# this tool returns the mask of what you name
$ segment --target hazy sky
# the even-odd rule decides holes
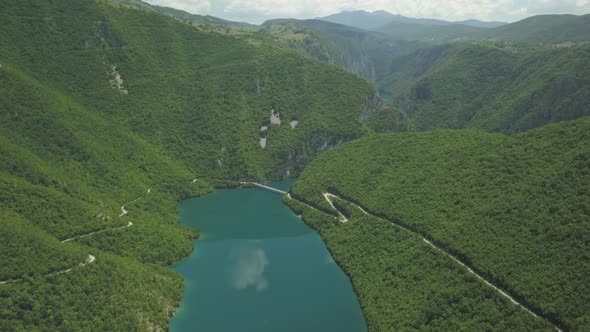
[[[590,13],[590,0],[144,0],[150,3],[184,10],[196,14],[211,15],[227,19],[255,23],[259,23],[272,18],[312,18],[324,16],[346,10],[356,10],[361,9],[369,11],[380,10],[385,10],[392,13],[412,17],[435,18],[449,20],[461,20],[471,18],[486,20],[497,20],[511,22],[530,16],[540,14],[555,14],[559,13],[582,14]]]

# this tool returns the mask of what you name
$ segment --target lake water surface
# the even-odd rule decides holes
[[[334,262],[319,236],[292,213],[282,202],[279,194],[259,189],[258,188],[219,190],[205,196],[181,202],[180,220],[186,226],[200,230],[201,237],[196,242],[192,256],[172,268],[184,276],[186,288],[180,308],[171,322],[171,332],[195,331],[215,332],[222,331],[245,331],[260,332],[293,331],[313,332],[318,331],[359,332],[366,331],[365,322],[356,297],[346,276]],[[287,189],[292,182],[273,182],[274,187]]]

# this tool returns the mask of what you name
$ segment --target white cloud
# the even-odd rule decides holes
[[[260,23],[265,20],[279,17],[302,18],[312,18],[331,14],[346,10],[354,10],[361,9],[369,11],[382,10],[411,17],[435,18],[449,20],[461,20],[473,18],[485,20],[492,20],[515,21],[531,15],[557,13],[585,14],[590,12],[590,0],[147,0],[151,3],[182,9],[196,14],[209,14],[229,19]]]

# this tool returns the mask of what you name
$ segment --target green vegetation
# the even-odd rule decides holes
[[[460,24],[443,25],[400,22],[392,22],[376,30],[398,40],[416,41],[415,40],[437,43],[469,39],[478,39],[489,31],[485,28],[481,28]]]
[[[424,46],[422,43],[401,41],[393,39],[383,34],[319,20],[303,20],[284,19],[267,21],[258,31],[259,34],[270,36],[272,39],[325,62],[336,64],[348,71],[356,73],[374,82],[380,81],[390,70],[390,64],[395,57],[408,54]]]
[[[203,25],[225,27],[247,27],[252,25],[246,23],[230,21],[222,19],[208,15],[201,15],[191,14],[184,11],[166,7],[156,6],[152,6],[156,11],[161,13],[167,15],[171,16],[181,21],[188,23],[192,25]]]
[[[590,41],[590,14],[580,16],[572,15],[542,15],[530,17],[514,23],[508,24],[500,22],[485,22],[474,20],[451,22],[433,19],[410,18],[381,11],[370,13],[362,11],[340,13],[322,18],[322,20],[368,30],[381,32],[397,40],[415,41],[417,40],[437,43],[460,40],[487,40],[485,39],[544,44],[556,44],[586,42]]]
[[[29,331],[33,330],[62,331],[80,331],[84,330],[115,331],[155,330],[166,328],[169,317],[173,314],[182,294],[183,284],[182,278],[167,268],[142,264],[130,259],[124,259],[104,253],[99,253],[95,263],[76,268],[72,272],[42,277],[31,278],[24,281],[0,286],[0,331]]]
[[[167,330],[167,322],[178,305],[182,290],[182,280],[165,266],[189,255],[196,232],[182,228],[176,218],[179,199],[210,192],[214,186],[233,186],[236,180],[278,178],[297,173],[318,151],[364,134],[361,114],[374,89],[363,79],[285,48],[268,45],[267,41],[226,36],[204,27],[197,28],[161,14],[102,1],[9,1],[0,2],[0,139],[0,262],[0,331],[61,330]],[[270,124],[272,110],[279,114],[282,124]],[[262,134],[268,139],[265,149],[258,144]],[[289,123],[298,120],[294,129]]]
[[[284,199],[286,203],[322,236],[336,261],[350,277],[365,315],[369,331],[552,331],[551,326],[516,306],[480,281],[455,262],[424,242],[419,236],[392,226],[389,222],[365,215],[356,208],[336,200],[339,209],[348,210],[347,214],[352,217],[347,223],[343,223],[324,213],[309,208],[294,200]]]
[[[38,9],[39,17],[33,17],[25,5],[7,7],[10,3],[3,4],[3,28],[6,32],[0,39],[4,51],[2,62],[65,94],[81,105],[114,120],[143,138],[164,148],[168,154],[183,161],[195,170],[197,177],[214,175],[219,178],[266,177],[280,169],[282,173],[297,171],[303,163],[289,165],[287,156],[307,161],[322,144],[358,137],[361,133],[360,107],[374,89],[363,80],[289,50],[269,46],[201,30],[149,12],[115,8],[105,5],[54,2]],[[259,146],[260,128],[269,124],[272,109],[281,114],[282,125],[270,125],[267,133],[268,145],[264,150]],[[299,122],[294,130],[288,125],[293,119]],[[124,81],[119,88],[114,81],[118,76]],[[41,19],[50,14],[54,23]],[[75,18],[66,20],[67,14]]]
[[[489,31],[487,37],[493,39],[533,43],[554,44],[585,42],[590,41],[590,14],[580,16],[572,15],[543,15],[530,17],[520,21],[497,28]]]
[[[30,225],[18,215],[9,215],[4,211],[2,211],[1,221],[11,220],[10,223],[2,222],[2,227],[3,231],[0,235],[2,242],[2,250],[0,253],[0,260],[3,264],[3,268],[0,272],[0,280],[4,281],[9,280],[13,280],[47,274],[68,269],[79,264],[86,259],[87,254],[74,250],[68,246],[64,246],[55,239],[43,232],[37,228]],[[53,259],[60,256],[59,260]]]
[[[473,40],[495,40],[521,42],[537,44],[556,44],[586,42],[590,42],[590,14],[581,16],[569,15],[543,15],[530,17],[514,23],[504,25],[491,29],[463,24],[449,24],[445,25],[405,22],[393,22],[373,30],[381,32],[399,40],[416,40],[434,42],[444,42],[468,39]]]
[[[590,114],[590,109],[587,102],[590,98],[590,46],[586,45],[556,48],[486,41],[451,44],[433,47],[396,60],[392,66],[392,73],[382,81],[382,89],[392,91],[395,106],[400,110],[399,117],[391,118],[390,129],[405,128],[412,130],[430,130],[436,128],[479,128],[493,132],[516,133],[539,127],[551,122],[577,119]]]
[[[212,27],[247,27],[252,25],[246,23],[230,21],[207,15],[201,15],[193,14],[177,9],[149,4],[140,0],[95,0],[100,2],[132,8],[155,12],[170,16],[182,22],[193,25],[206,25]]]
[[[424,37],[408,38],[414,33],[427,33],[430,28],[442,37],[443,41],[455,39],[454,33],[466,29],[492,31],[504,29],[502,35],[508,36],[513,31],[532,33],[541,29],[538,23],[535,27],[519,29],[521,25],[530,25],[540,19],[533,18],[494,29],[485,29],[456,24],[443,24],[439,22],[409,23],[405,21],[390,23],[399,27],[392,29],[397,35],[391,36],[338,24],[316,20],[275,20],[267,22],[254,35],[276,41],[323,61],[336,64],[349,71],[357,73],[377,84],[379,94],[389,105],[369,120],[371,129],[382,132],[417,130],[423,131],[438,128],[480,128],[486,131],[512,133],[525,131],[551,122],[575,119],[590,113],[586,102],[589,98],[587,72],[590,46],[584,43],[547,46],[531,45],[538,42],[533,38],[529,40],[523,35],[518,38],[496,38],[500,39],[530,41],[530,44],[487,40],[429,44],[422,42],[397,41],[404,35],[408,39],[428,39]],[[547,25],[561,17],[560,24],[569,26],[555,31],[569,31],[576,28],[585,17],[569,16],[548,16]],[[416,25],[409,31],[403,30],[409,25]],[[489,37],[479,36],[483,40]]]
[[[333,212],[320,194],[329,191],[358,204],[371,213],[399,223],[428,238],[451,253],[543,315],[568,330],[582,331],[590,327],[588,277],[590,270],[588,255],[590,200],[590,119],[583,118],[575,121],[555,124],[514,136],[473,131],[442,131],[370,136],[350,143],[321,155],[305,170],[292,191],[292,195],[329,213]],[[361,278],[356,287],[361,298],[368,296],[384,281],[374,275],[363,273],[364,255],[356,254],[360,248],[382,242],[382,231],[378,228],[361,229],[360,220],[352,220],[350,225],[334,225],[335,221],[324,221],[311,217],[306,220],[329,238],[345,232],[349,241],[362,237],[357,247],[339,237],[328,245],[342,264],[361,268],[350,272],[353,278]],[[390,254],[398,245],[393,239],[384,244],[390,251],[372,252],[373,260],[397,259]],[[365,312],[378,311],[381,318],[393,313],[380,302],[365,302]],[[379,263],[371,267],[382,275],[388,271]],[[412,255],[419,249],[413,246],[397,256]],[[453,287],[438,290],[452,293]],[[402,303],[411,295],[404,295]]]
[[[419,49],[407,55],[402,55],[392,59],[388,72],[384,74],[382,78],[377,84],[381,93],[392,96],[397,99],[405,91],[412,87],[412,85],[435,66],[444,61],[454,44],[442,44]]]
[[[588,119],[554,125],[512,137],[470,131],[372,135],[372,131],[405,131],[473,127],[510,133],[589,115],[588,45],[530,46],[496,42],[470,42],[426,47],[423,43],[395,41],[385,35],[313,20],[272,22],[256,31],[250,27],[229,28],[233,23],[126,0],[70,1],[7,0],[0,2],[0,240],[0,331],[61,330],[166,330],[182,293],[182,279],[165,266],[189,255],[197,232],[182,228],[176,219],[178,200],[244,181],[276,179],[297,175],[317,153],[365,135],[370,136],[322,156],[304,174],[293,194],[333,214],[319,193],[327,188],[390,220],[397,220],[436,241],[544,315],[573,331],[589,326],[588,270]],[[320,213],[288,200],[325,239],[341,265],[351,275],[372,330],[511,330],[544,329],[550,326],[518,309],[412,234],[395,229],[381,220],[361,215],[341,200],[335,204],[353,217],[345,226]],[[366,80],[318,60],[334,63],[379,83],[380,92],[393,96],[394,104],[381,109],[375,90]],[[547,42],[570,40],[558,35]]]

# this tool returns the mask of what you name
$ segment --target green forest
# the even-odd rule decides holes
[[[292,191],[293,196],[326,212],[333,213],[321,194],[327,191],[356,203],[371,213],[402,225],[427,238],[461,259],[506,290],[567,330],[584,331],[590,326],[588,279],[590,268],[587,261],[588,217],[590,210],[590,144],[590,119],[584,118],[576,121],[554,124],[514,136],[468,130],[462,131],[439,130],[427,133],[385,134],[372,135],[320,155],[303,173]],[[345,232],[339,228],[352,227],[313,218],[309,223],[323,232],[324,223],[332,224],[328,236],[339,240],[328,245],[334,253],[348,248],[348,242],[335,235]],[[364,242],[368,247],[383,240],[377,229],[368,233],[359,226],[359,236],[370,236]],[[371,308],[382,317],[392,315],[391,309],[371,303]],[[346,256],[340,258],[337,253],[336,257],[355,267],[363,258]],[[360,294],[372,291],[364,282],[357,288]],[[391,251],[398,245],[396,240],[392,240]],[[362,222],[354,218],[350,225]],[[350,230],[352,238],[358,230]],[[356,273],[350,272],[354,283]]]
[[[488,131],[512,134],[539,127],[555,121],[564,121],[590,115],[588,82],[590,63],[590,31],[589,16],[554,15],[534,17],[493,29],[488,29],[454,24],[442,26],[414,23],[392,23],[404,29],[393,29],[397,34],[409,37],[412,33],[439,34],[459,29],[472,29],[498,33],[498,37],[464,39],[434,43],[424,40],[400,40],[399,36],[356,28],[319,20],[273,20],[265,23],[254,35],[267,38],[325,62],[336,64],[348,71],[359,74],[374,83],[386,107],[376,109],[368,124],[371,129],[380,132],[424,131],[440,128],[456,129],[467,128],[479,128]],[[537,36],[552,36],[550,40],[540,41]]]
[[[164,267],[189,255],[196,232],[181,227],[177,219],[178,200],[232,184],[230,180],[280,178],[297,173],[321,149],[361,136],[365,130],[360,121],[362,108],[373,95],[375,89],[363,79],[284,48],[220,34],[206,27],[197,28],[152,11],[132,9],[94,1],[12,1],[0,2],[0,186],[1,237],[0,252],[0,331],[63,330],[166,330],[170,318],[178,306],[183,287],[181,276]],[[268,139],[265,149],[258,145],[262,134]],[[271,124],[273,109],[282,124]],[[91,254],[96,261],[87,263]]]
[[[365,215],[354,207],[348,207],[349,222],[342,223],[326,213],[312,209],[297,201],[285,199],[285,203],[296,213],[302,215],[303,220],[320,234],[330,250],[335,260],[350,277],[366,318],[369,331],[553,331],[552,327],[541,319],[535,318],[506,299],[471,275],[460,265],[430,247],[420,237],[393,227],[388,221]]]
[[[393,75],[384,79],[384,85],[390,89],[401,115],[391,120],[390,131],[395,129],[394,125],[399,122],[398,128],[423,131],[439,128],[457,129],[464,128],[478,128],[493,132],[516,133],[539,127],[555,121],[564,121],[590,115],[590,107],[587,102],[590,98],[590,45],[586,44],[565,47],[539,46],[501,42],[476,41],[436,47],[431,50],[423,50],[393,62],[398,70],[392,70]],[[421,67],[424,72],[418,76],[410,70]]]
[[[167,331],[185,289],[182,277],[168,267],[190,255],[200,232],[182,227],[177,218],[180,200],[239,185],[241,181],[265,182],[301,176],[285,203],[321,235],[335,259],[351,279],[370,331],[550,331],[556,325],[567,331],[590,331],[589,198],[590,56],[584,16],[539,22],[535,18],[493,29],[507,36],[455,41],[400,40],[390,34],[314,20],[279,20],[256,26],[151,5],[135,0],[2,0],[0,8],[0,331]],[[456,256],[547,319],[534,317],[495,292],[447,256],[427,245],[422,236]],[[343,197],[334,204],[351,219],[342,225],[321,194],[326,190]],[[565,32],[539,39],[554,26]],[[351,201],[380,218],[364,215]],[[392,227],[391,220],[411,230]]]

